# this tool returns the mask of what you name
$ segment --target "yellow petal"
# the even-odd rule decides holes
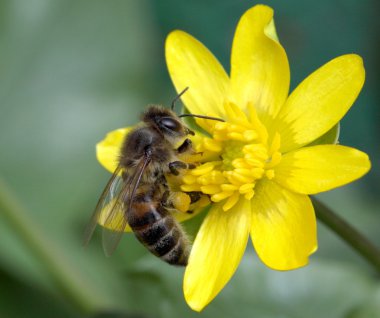
[[[317,70],[304,80],[294,91],[289,97],[286,103],[282,108],[275,121],[273,127],[281,136],[281,151],[285,152],[296,149],[313,141],[325,133],[335,125],[345,115],[356,99],[364,83],[365,77],[365,72],[362,59],[358,55],[348,54],[334,59]]]
[[[279,165],[275,167],[275,181],[287,188],[298,193],[313,194],[332,189],[341,186],[359,178],[369,171],[371,165],[367,154],[356,149],[339,145],[319,145],[317,146],[307,147],[299,149],[284,155]]]
[[[127,134],[131,129],[130,127],[128,128],[123,128],[112,131],[107,134],[105,138],[96,145],[96,153],[97,159],[106,169],[112,173],[115,171],[118,164],[118,159],[121,146]]]
[[[273,9],[263,5],[256,5],[245,13],[240,20],[234,38],[231,59],[231,94],[235,103],[243,108],[246,107],[248,102],[253,102],[259,116],[263,123],[267,123],[276,116],[279,110],[287,98],[289,88],[290,76],[289,65],[285,51],[278,41],[274,26],[273,15]]]
[[[186,301],[193,310],[200,311],[216,296],[229,280],[235,271],[242,257],[246,247],[249,233],[250,223],[250,201],[242,199],[230,210],[225,213],[222,209],[222,204],[214,204],[205,219],[196,237],[185,273],[184,280],[184,292]]]
[[[285,189],[271,181],[267,180],[260,182],[255,189],[256,191],[252,201],[252,219],[251,238],[256,251],[261,260],[270,268],[278,270],[289,270],[301,267],[308,263],[308,258],[317,248],[317,244],[316,221],[313,207],[308,196],[295,193]]]
[[[177,92],[181,92],[184,88],[189,87],[189,89],[181,98],[186,106],[192,114],[197,114],[223,117],[223,103],[226,96],[228,77],[220,63],[205,46],[188,34],[182,31],[177,30],[169,34],[166,41],[165,53],[168,70]]]

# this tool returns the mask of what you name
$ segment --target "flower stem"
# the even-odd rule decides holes
[[[323,203],[317,199],[313,197],[312,200],[317,218],[333,231],[361,255],[380,273],[380,249],[378,248],[364,236],[342,218],[336,214],[328,207]]]
[[[29,217],[27,212],[20,204],[16,197],[8,188],[0,178],[0,216],[5,217],[12,229],[21,239],[24,244],[34,255],[56,286],[66,297],[71,303],[75,307],[83,312],[88,312],[96,307],[96,300],[83,283],[80,275],[64,256],[57,246],[54,246],[50,238],[45,235],[35,222]]]

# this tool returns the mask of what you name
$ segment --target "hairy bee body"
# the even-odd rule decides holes
[[[167,174],[179,175],[179,169],[190,169],[196,166],[179,161],[179,155],[185,153],[192,152],[191,143],[187,136],[194,133],[184,125],[179,117],[172,111],[159,106],[152,105],[142,116],[142,122],[127,135],[121,147],[118,166],[102,194],[85,234],[85,244],[87,244],[99,220],[103,220],[103,245],[106,255],[112,254],[119,242],[126,226],[129,225],[137,238],[149,251],[169,264],[186,266],[191,246],[185,232],[173,216],[171,211],[176,209],[170,198],[172,193],[166,179]]]
[[[139,241],[152,253],[170,264],[179,265],[186,265],[190,249],[189,241],[183,229],[167,209],[170,190],[165,179],[165,174],[170,173],[170,163],[178,161],[173,143],[175,136],[165,136],[161,129],[155,125],[157,118],[165,117],[170,118],[174,117],[172,112],[152,105],[143,116],[143,125],[137,128],[126,137],[120,153],[120,165],[127,171],[135,169],[135,165],[144,157],[149,157],[149,163],[142,174],[141,179],[136,189],[136,193],[130,198],[130,205],[124,204],[127,221]],[[182,137],[189,132],[185,127],[179,126],[183,130]],[[126,181],[131,176],[123,176]]]

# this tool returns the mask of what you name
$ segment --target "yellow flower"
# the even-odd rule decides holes
[[[237,27],[232,48],[230,77],[217,60],[202,44],[185,32],[175,31],[168,36],[166,43],[166,59],[170,75],[178,92],[187,87],[191,88],[181,97],[190,113],[221,117],[225,122],[198,119],[197,123],[208,132],[208,136],[197,134],[194,139],[195,150],[203,153],[200,166],[182,175],[182,191],[201,191],[210,196],[212,207],[205,218],[195,239],[184,278],[184,292],[186,300],[192,309],[200,311],[216,296],[229,280],[235,271],[245,250],[249,236],[259,257],[268,267],[278,270],[290,270],[306,265],[309,257],[317,249],[316,224],[314,210],[308,195],[326,191],[346,184],[364,175],[370,168],[368,155],[355,149],[335,144],[318,144],[316,140],[334,128],[355,101],[364,83],[365,75],[362,59],[353,54],[337,57],[311,74],[288,96],[290,73],[286,54],[277,37],[273,20],[273,9],[258,4],[243,15]],[[119,130],[112,133],[98,145],[98,157],[101,163],[111,170],[115,168],[114,159],[127,130]]]

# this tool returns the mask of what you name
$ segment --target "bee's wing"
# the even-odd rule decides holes
[[[126,213],[131,209],[133,198],[138,187],[143,174],[151,160],[149,155],[145,155],[139,162],[135,168],[133,174],[129,176],[122,189],[116,198],[113,206],[111,207],[106,220],[105,219],[102,235],[103,248],[106,255],[109,256],[114,252],[120,241],[125,228],[127,224],[127,217]]]
[[[115,197],[119,197],[119,195],[122,190],[123,181],[119,174],[121,170],[121,166],[119,165],[114,172],[112,176],[108,182],[100,197],[96,206],[93,214],[86,228],[85,228],[83,240],[83,245],[86,246],[89,242],[97,225],[100,218],[102,214],[103,209],[107,208],[107,205],[113,204]]]

